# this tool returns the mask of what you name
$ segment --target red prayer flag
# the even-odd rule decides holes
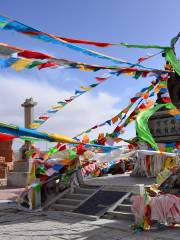
[[[102,77],[96,77],[95,79],[100,82],[107,80],[109,77],[104,78]]]
[[[171,103],[171,99],[167,97],[165,97],[161,99],[164,101],[162,102],[167,103]]]
[[[46,120],[50,118],[47,116],[42,116],[38,118],[46,121]]]
[[[49,55],[44,54],[39,52],[35,52],[27,50],[25,50],[23,51],[18,53],[18,56],[28,58],[32,59],[30,58],[39,59],[49,59],[53,58]]]
[[[0,141],[6,141],[11,140],[17,137],[15,137],[15,136],[7,134],[1,133],[0,134]]]
[[[56,38],[60,39],[61,41],[61,39],[67,42],[71,43],[75,43],[84,44],[93,45],[99,47],[107,47],[113,45],[110,43],[102,42],[98,42],[86,40],[80,40],[68,38],[60,37],[57,36]]]
[[[48,63],[44,63],[38,66],[39,71],[40,70],[44,68],[52,67],[56,67],[60,65],[54,62],[46,62]]]

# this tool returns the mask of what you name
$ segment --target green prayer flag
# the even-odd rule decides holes
[[[151,108],[138,114],[137,118],[136,119],[136,130],[138,137],[144,141],[149,143],[155,150],[158,150],[158,147],[154,139],[151,134],[150,129],[149,131],[148,121],[151,116],[157,111],[161,108],[164,107],[168,108],[169,109],[175,108],[175,106],[171,103],[167,103],[165,104],[158,104]]]
[[[70,160],[72,160],[77,157],[77,155],[76,151],[75,151],[71,149],[68,150],[69,154]]]
[[[141,76],[142,72],[136,72],[134,76],[135,79],[137,79]]]
[[[121,45],[129,48],[140,48],[147,49],[151,48],[158,49],[170,49],[170,47],[169,46],[165,46],[153,45],[140,45],[136,44],[138,45],[135,44],[121,43]]]
[[[151,84],[148,88],[149,91],[153,90],[154,86],[152,85]]]
[[[43,63],[42,61],[33,61],[31,64],[26,67],[26,68],[31,69]]]
[[[57,151],[58,153],[58,149],[55,147],[53,147],[49,149],[48,154],[52,155],[56,153]]]

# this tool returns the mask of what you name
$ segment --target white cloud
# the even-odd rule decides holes
[[[0,90],[0,121],[3,122],[12,123],[23,126],[23,110],[21,105],[25,98],[33,97],[38,104],[35,108],[35,117],[37,117],[48,109],[52,105],[53,105],[58,101],[71,96],[73,92],[65,90],[55,87],[49,83],[41,80],[37,81],[32,78],[24,79],[20,77],[15,77],[12,75],[7,75],[4,79],[3,75],[0,75],[0,81],[1,85]],[[112,96],[108,93],[104,92],[99,92],[96,96],[92,93],[88,93],[82,96],[75,100],[57,113],[38,130],[54,133],[53,132],[64,134],[69,136],[73,136],[82,131],[87,129],[112,117],[112,116],[120,111],[120,109],[114,106],[122,100],[118,97]],[[107,127],[92,132],[91,136],[93,137],[97,136],[97,132],[111,130]]]

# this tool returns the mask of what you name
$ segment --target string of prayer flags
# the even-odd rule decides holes
[[[124,125],[124,126],[118,127],[120,126],[117,126],[114,132],[113,141],[117,143],[121,141],[127,141],[129,144],[129,141],[122,138],[116,137],[120,134],[117,134],[117,130],[122,132],[123,127],[128,125],[126,124],[130,123],[130,122],[135,119],[130,119],[130,116],[126,121]],[[144,92],[148,91],[152,91],[154,87],[156,87],[157,84],[159,80],[157,79],[153,81],[152,81],[150,86],[142,89],[142,90],[135,95],[136,96],[136,100],[143,97]],[[44,157],[46,159],[47,159],[52,155],[58,151],[62,151],[66,149],[66,145],[62,145],[62,146],[58,144],[51,149],[50,150],[47,155],[46,153]],[[103,123],[95,126],[75,136],[73,139],[75,139],[85,133],[89,133],[92,130],[105,125],[106,124],[111,125],[111,119]],[[123,110],[116,116],[121,116],[122,117],[121,119],[120,124],[121,122],[121,121],[125,119],[127,114],[129,110],[132,106],[135,101],[131,99],[132,102]],[[82,142],[84,143],[88,143],[89,142],[89,138],[86,134],[83,138]],[[138,104],[134,112],[139,113],[138,105],[139,107],[139,104],[141,109],[143,105],[140,105],[142,99],[141,99]],[[112,137],[111,139],[112,134],[105,133],[107,138],[106,141],[111,140],[112,142]],[[149,106],[148,107],[154,103],[152,101],[148,103],[145,103]],[[131,116],[135,117],[136,116],[132,113],[131,112]],[[149,97],[153,96],[154,95],[150,94]],[[122,116],[123,112],[124,114],[123,118]],[[145,109],[145,104],[143,108]],[[107,137],[110,136],[110,138]],[[116,131],[116,135],[115,133]]]
[[[8,67],[12,67],[20,62],[23,63],[20,65],[22,65],[20,69],[13,68],[18,71],[25,69],[28,69],[37,68],[40,70],[46,68],[62,68],[78,69],[82,71],[93,71],[95,72],[101,70],[108,70],[115,71],[110,74],[117,74],[115,75],[126,74],[124,75],[134,76],[134,78],[145,77],[159,74],[163,72],[164,70],[153,69],[145,68],[145,67],[138,64],[137,66],[142,68],[127,67],[109,66],[96,65],[88,64],[81,62],[73,61],[65,59],[56,58],[53,56],[49,55],[39,52],[31,51],[26,49],[20,48],[15,47],[7,44],[1,43],[0,44],[0,56],[4,57],[4,59],[0,59],[0,67],[3,68]],[[131,66],[135,66],[137,64],[131,63]],[[104,79],[99,78],[96,79],[100,81]]]
[[[148,119],[158,110],[163,107],[164,107],[168,108],[170,113],[175,113],[175,115],[178,111],[174,105],[172,104],[171,99],[169,95],[168,87],[167,86],[168,76],[167,74],[165,75],[161,75],[161,78],[159,82],[158,89],[159,93],[159,97],[158,102],[160,102],[160,103],[155,105],[154,107],[149,109],[144,112],[140,113],[137,117],[136,122],[136,130],[139,138],[147,142],[156,150],[158,150],[158,146],[152,136],[149,129],[148,124]]]
[[[37,37],[44,40],[44,41],[48,41],[49,40],[48,36],[51,36],[55,38],[65,42],[69,43],[78,44],[82,44],[93,45],[97,47],[104,47],[115,46],[119,45],[128,47],[129,48],[151,48],[164,49],[169,48],[168,46],[150,45],[139,45],[124,43],[118,43],[100,42],[87,40],[71,39],[73,38],[61,37],[52,35],[41,32],[25,25],[19,22],[11,20],[10,18],[5,17],[1,15],[0,18],[0,28],[8,30],[13,30],[26,34],[34,36],[39,35],[41,35]],[[27,31],[30,30],[29,32]]]
[[[94,83],[96,84],[92,84],[87,87],[86,86],[82,86],[79,88],[83,90],[75,90],[75,94],[67,99],[63,100],[57,102],[57,104],[53,106],[49,109],[46,112],[36,119],[34,119],[32,124],[31,125],[31,129],[36,129],[40,127],[43,124],[51,117],[56,113],[63,108],[68,104],[82,95],[88,92],[99,85],[101,83]]]
[[[123,124],[121,124],[122,120],[120,121],[114,130],[113,133],[110,134],[108,133],[105,134],[107,138],[107,141],[109,137],[112,141],[113,141],[117,143],[123,140],[117,136],[120,136],[118,135],[124,133],[124,128],[129,124],[136,119],[137,115],[143,110],[150,108],[154,103],[155,102],[149,99],[148,101],[147,99],[145,104],[141,102],[145,99],[142,98],[139,102],[136,107],[131,113],[128,118],[127,117]],[[159,80],[160,79],[156,79],[156,81],[152,81],[152,83],[149,87],[145,88],[142,89],[141,92],[146,91],[152,91],[154,87],[158,84]],[[126,116],[125,114],[125,117],[122,119],[124,120]],[[120,124],[122,125],[119,125]]]
[[[75,144],[79,144],[80,143],[71,138],[64,135],[56,134],[51,134],[39,132],[35,130],[25,128],[16,126],[16,125],[9,124],[3,123],[1,121],[0,126],[0,133],[2,133],[10,135],[17,137],[25,137],[23,136],[31,137],[35,138],[52,142],[62,142]]]
[[[93,130],[103,126],[108,125],[110,126],[114,124],[118,121],[120,121],[120,123],[126,118],[127,114],[131,108],[137,101],[138,100],[142,98],[143,99],[147,99],[145,98],[149,97],[149,93],[148,95],[146,94],[153,90],[154,86],[158,83],[158,80],[154,81],[152,81],[150,86],[147,87],[142,89],[141,91],[136,93],[134,97],[130,99],[130,103],[120,112],[112,118],[107,120],[104,122],[96,125],[76,135],[75,138],[77,138],[84,134],[90,133]]]
[[[148,109],[152,106],[154,102],[150,100],[147,101],[146,104],[140,102],[142,101],[141,99],[137,106],[134,110],[125,121],[121,126],[117,126],[114,131],[112,135],[112,136],[116,137],[120,134],[124,127],[125,127],[132,121],[136,119],[137,115],[138,114],[143,110]],[[147,91],[145,90],[149,91],[143,94],[143,99],[148,99],[146,98],[154,95],[148,93],[153,90],[154,92],[156,89],[156,93],[159,93],[161,97],[162,92],[165,92],[161,89],[167,88],[167,86],[168,74],[163,74],[158,78],[157,77],[156,81],[152,81],[152,84],[148,87],[143,89],[143,91]],[[163,103],[165,102],[164,98],[162,98]],[[170,97],[167,98],[170,99]]]
[[[80,52],[84,54],[92,57],[96,57],[102,59],[109,60],[115,63],[122,64],[132,65],[127,62],[127,61],[112,57],[101,53],[84,48],[81,47],[66,41],[65,39],[62,39],[51,34],[44,32],[38,30],[28,26],[20,22],[16,21],[4,16],[0,15],[0,29],[5,30],[13,30],[15,31],[29,36],[40,40],[46,42],[50,42],[54,44],[64,46],[76,51]]]

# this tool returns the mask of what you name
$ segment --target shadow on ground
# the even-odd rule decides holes
[[[119,221],[104,219],[99,219],[95,221],[85,219],[85,218],[61,212],[55,211],[47,211],[36,213],[30,213],[19,211],[15,209],[5,209],[0,212],[0,239],[7,240],[50,240],[66,239],[73,240],[124,240],[128,239],[137,240],[158,240],[163,239],[170,240],[179,239],[180,229],[168,229],[159,231],[155,230],[148,232],[140,232],[136,234],[129,227],[131,223],[127,221],[123,220]]]

